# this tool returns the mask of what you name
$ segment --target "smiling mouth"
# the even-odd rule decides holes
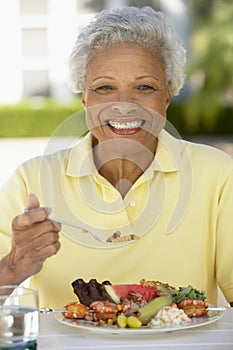
[[[144,123],[144,121],[142,120],[136,120],[138,121],[126,122],[122,123],[118,121],[117,122],[113,121],[108,121],[108,125],[109,125],[113,128],[119,130],[125,130],[141,128]]]

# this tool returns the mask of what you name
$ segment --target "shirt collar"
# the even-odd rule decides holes
[[[156,154],[150,168],[155,171],[165,172],[169,172],[178,171],[181,167],[181,162],[182,148],[184,148],[184,144],[179,140],[175,138],[163,129],[158,136],[158,140]],[[98,173],[94,163],[92,149],[92,136],[89,132],[85,137],[77,142],[75,146],[70,149],[69,153],[66,173],[68,176],[79,177]]]
[[[95,166],[93,158],[92,145],[92,137],[91,133],[88,133],[85,137],[77,142],[75,146],[70,149],[70,152],[68,157],[68,161],[66,174],[70,176],[80,177],[96,173],[97,171],[96,167]]]
[[[185,148],[184,143],[174,137],[166,131],[163,129],[160,133],[158,137],[158,141],[157,145],[156,154],[154,159],[152,163],[152,166],[154,171],[168,172],[178,171],[181,167],[182,150]]]

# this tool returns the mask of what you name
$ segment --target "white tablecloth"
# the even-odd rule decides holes
[[[72,327],[62,324],[56,320],[54,314],[45,315],[41,315],[40,332],[38,343],[38,350],[67,349],[120,349],[132,349],[143,350],[147,349],[174,350],[195,350],[207,349],[226,350],[233,350],[233,308],[226,311],[221,319],[209,325],[170,333],[130,335],[108,334],[104,333],[100,334]]]

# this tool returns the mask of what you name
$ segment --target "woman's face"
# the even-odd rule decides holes
[[[102,142],[110,139],[123,138],[131,139],[147,146],[153,141],[154,144],[155,134],[158,134],[158,118],[165,124],[166,111],[170,102],[170,95],[165,85],[165,74],[163,61],[159,52],[153,52],[149,49],[140,45],[121,43],[96,52],[88,67],[87,72],[85,89],[82,96],[83,104],[87,110],[87,123],[90,129],[99,142]]]

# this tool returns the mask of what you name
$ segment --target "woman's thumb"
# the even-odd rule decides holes
[[[40,204],[36,196],[32,193],[30,195],[29,193],[26,204],[26,208],[24,209],[29,210],[39,208]]]

